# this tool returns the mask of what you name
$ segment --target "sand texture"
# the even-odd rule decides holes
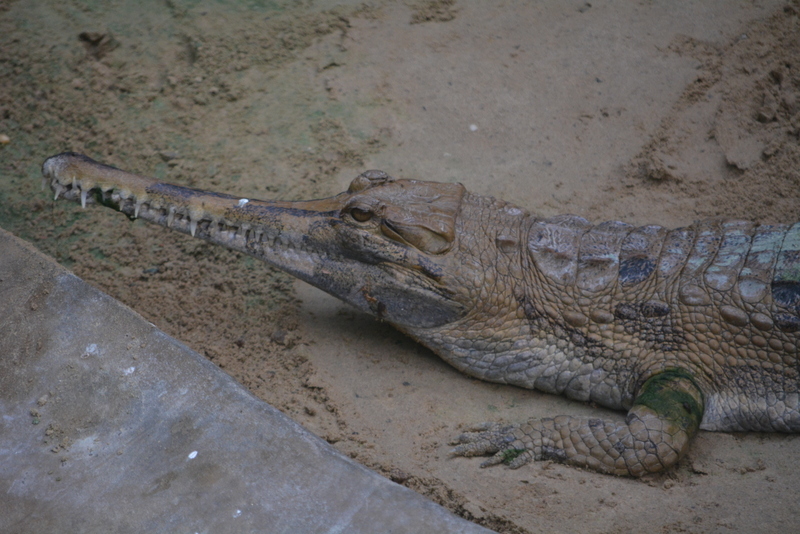
[[[97,207],[84,210],[40,190],[40,165],[46,157],[69,149],[125,169],[176,183],[253,198],[315,199],[340,192],[361,171],[377,167],[396,177],[462,182],[471,191],[510,200],[543,216],[574,212],[595,221],[610,220],[675,227],[717,215],[766,222],[795,222],[800,216],[800,8],[797,0],[641,2],[423,0],[385,1],[194,0],[89,2],[0,0],[0,226],[30,241],[77,274],[210,359],[259,396],[359,462],[482,525],[503,532],[790,532],[800,524],[800,436],[702,433],[675,469],[638,480],[615,478],[551,463],[479,469],[480,459],[448,458],[446,442],[469,423],[571,414],[625,416],[538,392],[481,382],[462,375],[397,331],[252,259]]]

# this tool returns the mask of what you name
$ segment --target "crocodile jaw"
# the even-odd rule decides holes
[[[248,199],[172,185],[104,165],[79,154],[66,153],[47,158],[42,167],[45,184],[48,180],[56,196],[87,204],[98,203],[121,212],[132,218],[140,218],[253,256],[325,291],[364,311],[405,329],[434,327],[453,322],[462,316],[463,308],[444,288],[440,281],[443,272],[428,255],[409,246],[394,242],[348,223],[343,211],[354,196],[347,192],[327,199],[291,202]]]

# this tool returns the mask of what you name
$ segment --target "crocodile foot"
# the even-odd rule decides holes
[[[702,395],[687,372],[680,370],[669,370],[654,376],[645,383],[625,421],[616,421],[582,417],[560,416],[554,418],[532,419],[522,424],[515,425],[484,423],[474,427],[451,442],[455,447],[450,453],[456,456],[494,455],[480,465],[484,467],[504,463],[511,468],[518,468],[533,460],[553,460],[610,474],[636,476],[660,471],[676,463],[691,439],[697,432],[703,411]]]
[[[481,423],[473,426],[466,432],[451,441],[449,445],[457,445],[449,452],[454,456],[485,456],[491,454],[491,458],[481,463],[481,468],[499,464],[505,464],[512,469],[518,469],[532,460],[555,460],[563,463],[567,458],[565,450],[557,445],[543,426],[554,419],[533,420],[521,425],[513,425],[498,423]]]
[[[503,463],[514,470],[533,460],[543,459],[543,456],[537,457],[535,450],[529,448],[531,441],[520,426],[488,422],[484,422],[469,428],[468,432],[463,433],[449,443],[457,446],[450,451],[450,455],[468,457],[477,456],[494,455],[482,463],[481,468]],[[541,441],[541,433],[538,440]]]

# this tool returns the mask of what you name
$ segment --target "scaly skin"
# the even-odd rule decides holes
[[[43,173],[58,197],[96,203],[256,256],[392,324],[424,344],[461,371],[482,379],[550,392],[628,412],[625,422],[562,416],[515,425],[483,424],[456,439],[455,456],[493,455],[484,466],[503,462],[515,469],[531,460],[554,459],[612,474],[637,476],[669,467],[679,459],[698,430],[800,432],[800,390],[798,354],[800,331],[800,224],[768,226],[741,221],[707,221],[677,230],[610,222],[594,225],[575,215],[541,219],[508,203],[468,193],[461,185],[394,179],[379,171],[369,171],[356,178],[347,191],[329,199],[293,202],[251,200],[170,185],[103,165],[77,154],[65,153],[45,160]]]

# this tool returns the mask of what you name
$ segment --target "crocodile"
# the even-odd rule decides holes
[[[75,153],[61,153],[43,162],[43,177],[58,197],[100,205],[248,254],[297,277],[390,324],[425,345],[458,370],[480,379],[558,394],[617,410],[628,410],[624,420],[561,416],[511,424],[492,422],[473,426],[452,441],[452,456],[489,456],[482,466],[504,463],[514,469],[534,460],[554,460],[610,474],[638,476],[667,469],[680,459],[699,430],[800,432],[800,362],[800,225],[758,225],[748,221],[712,219],[674,230],[655,225],[637,227],[614,221],[594,225],[573,214],[542,219],[508,202],[470,193],[460,184],[393,178],[381,171],[366,171],[353,180],[347,191],[326,199],[303,201],[262,201],[182,187],[123,171]]]

